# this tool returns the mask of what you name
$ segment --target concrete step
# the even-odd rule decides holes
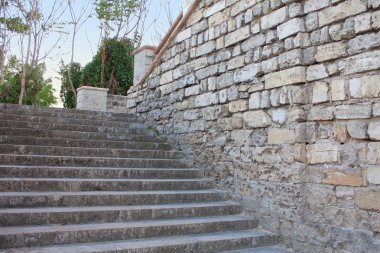
[[[128,158],[100,157],[91,157],[57,156],[35,155],[22,155],[4,154],[0,154],[0,165],[28,165],[51,166],[67,166],[71,167],[75,166],[88,167],[104,167],[127,168],[176,168],[181,167],[185,168],[191,166],[191,164],[187,164],[185,161],[177,159],[150,159]]]
[[[5,128],[0,127],[0,135],[19,136],[47,137],[53,138],[76,139],[104,140],[127,141],[133,141],[156,142],[162,142],[154,136],[146,134],[117,134],[109,133],[87,132],[72,131],[50,130],[37,129],[25,128],[9,128],[5,127]]]
[[[0,123],[0,128],[28,128],[40,130],[55,130],[66,131],[89,132],[109,133],[120,134],[152,134],[148,130],[146,125],[142,124],[131,124],[126,126],[120,127],[109,126],[108,124],[104,124],[104,126],[88,125],[71,124],[57,123],[35,122],[31,121],[12,121],[2,120]]]
[[[85,206],[109,206],[132,205],[146,205],[175,203],[210,202],[223,201],[227,200],[227,195],[225,192],[217,190],[193,190],[191,191],[106,191],[80,192],[0,192],[0,208],[12,208],[45,207],[62,207]]]
[[[257,248],[252,248],[239,250],[229,251],[223,251],[223,253],[290,253],[292,252],[281,248],[275,247],[259,247]]]
[[[23,106],[7,104],[0,104],[0,113],[20,115],[43,116],[65,118],[77,118],[98,120],[111,119],[115,121],[124,121],[122,122],[131,121],[138,121],[136,114],[120,113],[101,112],[95,111],[86,111],[73,109],[61,108],[53,108],[30,106]]]
[[[164,159],[181,159],[185,157],[182,152],[175,151],[155,150],[147,150],[125,149],[86,148],[84,147],[71,147],[49,146],[22,145],[0,144],[0,153],[4,154],[27,155],[41,155],[64,156],[72,156],[95,157],[107,157],[130,158],[141,158]]]
[[[86,147],[91,148],[95,147],[99,148],[122,149],[130,149],[132,148],[136,150],[138,149],[151,150],[155,149],[162,150],[172,150],[172,148],[169,144],[157,141],[158,142],[146,141],[133,141],[103,140],[83,139],[79,138],[71,139],[60,138],[46,137],[24,136],[4,135],[0,135],[0,143],[6,144],[23,145],[49,146],[72,147]]]
[[[154,179],[196,178],[200,178],[202,175],[199,169],[175,168],[106,168],[98,167],[100,168],[82,167],[59,167],[37,166],[16,166],[0,165],[0,177],[17,178],[40,178],[38,177],[47,178],[107,178],[111,179],[118,178],[120,179],[125,178]]]
[[[229,216],[217,216],[175,219],[161,220],[151,220],[137,221],[90,224],[30,226],[14,227],[2,227],[0,231],[0,248],[25,247],[32,247],[73,243],[80,243],[110,241],[125,240],[166,236],[203,233],[208,233],[226,231],[235,231],[255,228],[257,225],[255,220],[249,217],[234,215]]]
[[[22,208],[0,209],[0,224],[3,226],[28,226],[37,225],[60,224],[73,224],[115,222],[123,222],[133,220],[173,219],[177,218],[196,217],[215,216],[239,214],[242,208],[236,203],[229,201],[222,201],[220,202],[192,203],[180,204],[149,205],[117,206],[100,206],[46,208]]]
[[[188,253],[192,252],[201,253],[216,253],[222,250],[228,250],[239,249],[249,247],[257,247],[274,244],[278,244],[278,236],[266,231],[255,229],[250,230],[218,232],[216,233],[189,234],[178,236],[160,237],[144,239],[121,241],[110,241],[98,243],[91,243],[46,246],[48,247],[10,249],[3,251],[7,253],[15,252],[22,253],[26,252],[31,253],[50,253],[54,252],[67,253],[112,253],[116,252],[121,253]]]
[[[197,190],[210,189],[214,187],[214,181],[206,178],[200,179],[81,179],[59,178],[0,178],[0,192],[22,192],[31,191],[35,192],[52,191],[133,191],[178,190]]]

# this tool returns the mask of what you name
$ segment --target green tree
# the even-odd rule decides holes
[[[51,79],[45,79],[44,76],[46,69],[44,64],[39,64],[33,67],[27,65],[26,80],[27,85],[26,87],[24,101],[26,105],[48,106],[55,105],[57,101],[54,95],[54,91]],[[12,56],[9,61],[5,68],[4,82],[0,82],[0,102],[3,103],[17,104],[19,99],[20,88],[20,81],[24,65],[20,63],[16,57]]]
[[[76,98],[75,94],[74,94],[71,86],[69,74],[70,73],[71,77],[71,81],[73,86],[75,90],[80,87],[81,82],[82,70],[80,63],[73,62],[72,64],[65,65],[62,61],[59,73],[61,77],[61,84],[60,97],[62,101],[65,108],[76,108]],[[69,66],[71,65],[71,71],[69,72]]]

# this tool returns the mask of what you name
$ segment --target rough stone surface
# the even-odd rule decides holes
[[[302,83],[306,81],[305,71],[305,67],[293,67],[295,68],[288,69],[278,72],[273,73],[266,75],[265,76],[265,87],[266,89],[270,89],[287,85],[292,84]]]

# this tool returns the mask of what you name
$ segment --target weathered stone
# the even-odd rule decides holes
[[[186,29],[182,31],[176,36],[176,40],[177,42],[181,42],[185,40],[190,38],[192,34],[191,29],[192,28],[187,28],[189,29]]]
[[[225,46],[227,47],[245,39],[247,39],[250,35],[250,26],[245,26],[239,29],[234,32],[230,33],[227,34],[225,40]]]
[[[243,118],[247,125],[252,128],[260,128],[267,127],[271,125],[271,120],[267,113],[264,113],[266,112],[259,110],[261,111],[252,111],[246,112],[243,114]]]
[[[356,188],[355,193],[355,201],[358,207],[362,209],[380,211],[380,201],[378,201],[380,193],[380,189],[360,188]]]
[[[359,15],[354,18],[355,26],[354,24],[354,29],[356,34],[364,32],[371,30],[371,14],[369,13],[365,13],[360,15]]]
[[[347,55],[347,47],[345,43],[341,42],[334,42],[336,43],[332,43],[320,46],[317,47],[317,53],[315,57],[318,62],[322,62],[326,61],[343,57]]]
[[[371,140],[380,140],[380,122],[371,122],[370,124],[369,122],[368,130],[368,134]]]
[[[303,9],[303,5],[300,3],[294,3],[289,6],[289,17],[292,18],[303,15],[304,13]]]
[[[374,52],[369,52],[361,54],[341,60],[338,64],[339,70],[341,70],[342,71],[344,75],[348,75],[363,72],[365,72],[378,69],[380,68],[380,51],[372,51]]]
[[[244,111],[248,110],[248,101],[246,100],[238,100],[229,103],[229,110],[231,113],[235,113]]]
[[[294,131],[288,129],[270,128],[268,131],[268,144],[291,144],[295,142],[295,140]]]
[[[336,185],[353,186],[362,186],[363,184],[363,179],[359,173],[355,173],[336,170],[330,169],[324,171],[325,177],[322,182],[326,184]]]
[[[371,166],[367,168],[366,174],[368,183],[372,184],[376,184],[379,185],[380,183],[380,166]]]
[[[343,79],[339,79],[337,80],[332,80],[331,85],[330,83],[331,89],[331,96],[333,101],[339,101],[346,100],[347,95],[346,94],[346,81]]]
[[[296,34],[300,32],[304,32],[305,30],[304,20],[301,18],[294,18],[281,25],[277,27],[277,33],[280,40],[284,39],[292,35]]]
[[[266,73],[268,73],[273,72],[278,70],[278,58],[276,57],[274,57],[270,59],[262,62],[261,64],[263,72]]]
[[[235,130],[231,132],[231,139],[234,144],[238,146],[242,146],[249,145],[251,140],[250,139],[251,133],[252,135],[252,130]]]
[[[334,119],[334,112],[333,107],[329,106],[315,106],[310,109],[308,117],[308,120],[313,121],[332,120]]]
[[[293,68],[284,70],[277,72],[272,73],[265,75],[265,87],[266,89],[270,89],[287,85],[292,84],[302,83],[306,82],[305,67],[295,67]]]
[[[345,125],[341,124],[337,124],[335,127],[334,134],[335,139],[339,142],[342,143],[346,143],[347,139],[348,139],[348,135],[347,128]]]
[[[376,29],[379,28],[380,28],[380,11],[375,11],[377,12],[373,12],[372,15],[371,19],[372,21],[372,28]]]
[[[171,71],[169,71],[165,73],[161,76],[160,83],[160,85],[166,84],[172,82],[173,80],[173,72]]]
[[[288,16],[288,7],[286,6],[273,12],[261,18],[261,27],[262,29],[266,29],[274,27],[284,22]]]
[[[255,80],[257,76],[258,76],[262,75],[262,71],[261,64],[249,64],[251,65],[247,65],[241,69],[235,71],[234,78],[234,83],[238,83],[243,82]]]
[[[233,85],[234,73],[232,72],[228,72],[226,73],[221,75],[217,77],[217,89],[221,89],[232,86]]]
[[[290,87],[291,99],[291,103],[296,104],[305,104],[309,103],[309,96],[307,87],[303,86],[292,86]]]
[[[204,131],[206,126],[206,121],[204,120],[195,120],[190,123],[189,132],[193,132]]]
[[[284,124],[286,121],[287,117],[287,113],[286,109],[281,108],[279,109],[272,110],[272,118],[273,122],[280,124]]]
[[[200,87],[199,85],[195,85],[185,89],[185,97],[188,97],[194,95],[198,95],[200,92]]]
[[[313,89],[313,98],[312,100],[313,104],[321,103],[329,101],[329,96],[328,91],[329,93],[329,88],[328,83],[324,82],[316,82]]]
[[[357,36],[348,42],[348,52],[350,55],[360,53],[365,50],[371,49],[380,46],[380,32],[376,33],[374,33]]]
[[[205,19],[196,23],[191,27],[192,33],[194,35],[204,31],[208,28],[208,24],[207,19]]]
[[[347,130],[351,138],[358,139],[368,139],[367,128],[368,130],[368,124],[364,122],[360,122],[359,121],[355,122],[349,122],[347,125]]]
[[[257,47],[259,47],[265,44],[266,40],[265,35],[261,33],[258,33],[242,43],[242,51],[245,52],[246,52],[252,49],[257,49]]]
[[[303,56],[302,51],[301,49],[296,49],[284,53],[278,56],[278,62],[280,69],[292,67],[298,65],[302,63]]]
[[[318,17],[319,15],[319,26],[322,27],[326,25],[346,18],[347,17],[353,16],[362,12],[366,10],[366,6],[362,1],[358,0],[347,0],[349,1],[344,1],[344,2],[333,7],[327,8],[319,12]]]
[[[311,34],[310,38],[312,45],[319,45],[323,44],[328,43],[331,41],[329,32],[329,28],[326,26],[319,30],[313,31]]]
[[[329,32],[330,38],[334,41],[340,41],[342,38],[341,29],[342,31],[342,25],[340,24],[335,24],[329,27]]]
[[[307,154],[308,162],[311,164],[318,164],[329,163],[340,162],[339,148],[339,144],[330,141],[324,140],[312,145],[307,145]]]
[[[310,38],[308,33],[298,33],[296,37],[293,40],[294,47],[299,48],[305,48],[310,46],[311,44]]]
[[[312,31],[318,28],[319,27],[318,18],[318,13],[316,12],[312,12],[314,13],[310,13],[306,16],[305,23],[305,27],[308,32]]]
[[[249,100],[249,109],[258,109],[260,108],[261,94],[260,92],[255,92],[257,93],[252,93]]]
[[[375,105],[374,103],[373,110],[373,115],[376,117],[380,116],[380,103],[376,103]]]
[[[312,143],[316,142],[317,138],[316,132],[317,133],[316,123],[310,122],[306,122],[308,123],[301,123],[297,125],[295,133],[295,138],[297,142],[302,143]]]
[[[294,108],[289,111],[288,116],[289,122],[305,122],[307,119],[307,115],[305,110],[298,108]]]
[[[266,90],[261,93],[261,99],[260,108],[270,108],[271,104],[270,97],[270,92],[267,90]]]
[[[196,51],[196,55],[197,57],[202,56],[208,54],[212,52],[216,49],[216,42],[214,41],[210,41],[206,43],[198,47],[197,47]]]
[[[305,14],[311,12],[321,9],[322,9],[328,6],[329,4],[329,0],[306,0],[304,4],[304,10]]]
[[[346,19],[344,23],[342,28],[341,33],[342,38],[346,39],[350,39],[354,37],[355,35],[355,23],[353,19]]]
[[[363,103],[364,104],[350,105],[344,105],[336,106],[336,109],[335,114],[337,119],[361,119],[370,118],[372,110],[372,108],[371,104],[367,104]]]
[[[302,143],[300,144],[295,144],[294,147],[294,159],[299,162],[305,163],[307,162],[306,149],[306,144]]]
[[[351,79],[349,82],[349,89],[351,97],[356,98],[367,98],[380,97],[380,75],[374,75],[372,76],[364,76],[359,78]]]
[[[315,63],[316,62],[315,58],[316,52],[316,47],[310,47],[305,49],[304,48],[303,54],[304,58],[303,56],[303,63],[307,65],[310,65]]]
[[[219,102],[219,97],[217,93],[205,93],[200,95],[195,98],[195,106],[198,107],[202,107],[211,105],[216,104]]]
[[[317,65],[313,65],[307,68],[307,74],[306,72],[307,80],[308,81],[313,81],[325,78],[329,76],[327,72],[326,68],[324,64],[319,64]]]
[[[206,18],[211,16],[218,12],[222,11],[226,6],[226,5],[225,1],[219,1],[214,4],[209,8],[205,10],[203,14]]]

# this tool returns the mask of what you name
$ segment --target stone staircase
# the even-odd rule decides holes
[[[30,107],[1,104],[0,112],[0,252],[113,252],[146,253],[194,252],[207,253],[246,249],[238,252],[286,252],[276,248],[260,247],[278,244],[278,236],[257,228],[256,219],[242,215],[240,205],[229,200],[225,192],[214,189],[213,181],[203,177],[198,169],[194,169],[181,152],[173,150],[171,146],[153,135],[143,123],[133,115]]]

